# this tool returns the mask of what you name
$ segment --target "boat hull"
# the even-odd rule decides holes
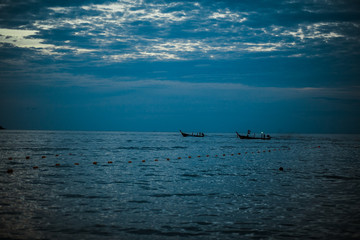
[[[241,135],[237,132],[236,131],[237,137],[239,137],[241,139],[256,139],[265,140],[269,140],[271,139],[270,135],[269,137],[254,137]]]
[[[198,135],[200,134],[189,134],[185,133],[180,130],[180,134],[181,133],[183,137],[204,137],[205,135],[204,134]]]

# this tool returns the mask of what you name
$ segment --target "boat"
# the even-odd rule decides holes
[[[199,133],[195,134],[191,133],[192,134],[185,133],[180,130],[180,134],[181,133],[183,137],[189,137],[187,136],[194,137],[203,137],[206,135],[203,133]]]
[[[250,135],[250,130],[248,130],[248,134],[246,135],[241,135],[237,132],[236,131],[237,137],[239,137],[241,139],[254,139],[269,140],[271,139],[271,136],[270,135],[266,135],[263,133],[261,133],[261,137],[256,137],[255,135],[251,136]]]

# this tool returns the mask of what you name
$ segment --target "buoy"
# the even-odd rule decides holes
[[[176,158],[179,159],[181,159],[181,157]]]
[[[268,150],[268,152],[271,152],[271,150]]]
[[[263,152],[266,152],[264,149]]]
[[[199,156],[201,155],[197,156],[199,158],[202,156]]]
[[[98,163],[95,161],[92,163],[95,165]]]
[[[234,154],[231,154],[231,156],[234,156]]]
[[[112,161],[108,161],[108,164],[112,164],[113,162]]]
[[[283,167],[281,167],[280,166],[279,171],[283,171]]]
[[[42,159],[45,159],[46,157],[47,156],[42,156]]]
[[[74,163],[74,165],[79,165],[79,163]]]
[[[320,148],[320,146],[317,147]]]
[[[191,158],[191,156],[188,156],[188,158]]]
[[[61,165],[58,163],[56,163],[55,166],[57,166],[57,167]]]
[[[8,168],[7,173],[12,174],[13,173],[13,169],[9,169]]]
[[[218,155],[215,155],[215,157],[218,157]]]
[[[145,160],[142,160],[142,162],[145,162]]]
[[[38,169],[38,166],[33,166],[33,169]]]
[[[60,155],[58,154],[54,155],[57,157]]]
[[[260,151],[256,152],[259,153],[260,153]]]
[[[26,156],[26,159],[30,159],[30,156]]]
[[[241,153],[238,153],[238,155],[241,155]]]
[[[171,159],[167,158],[166,160],[169,161]]]
[[[226,154],[221,155],[224,156],[226,156]]]
[[[11,157],[9,157],[8,160],[13,160],[13,158]]]
[[[206,157],[209,157],[209,155],[206,155]]]
[[[128,161],[128,163],[132,163],[132,161]]]
[[[244,153],[247,154],[247,152]]]
[[[153,160],[156,161],[158,161],[158,159]]]

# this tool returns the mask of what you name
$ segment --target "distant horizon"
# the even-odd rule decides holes
[[[186,133],[192,133],[203,132],[205,135],[210,134],[223,133],[230,134],[234,133],[235,134],[237,132],[241,134],[246,134],[247,130],[222,131],[203,131],[201,130],[197,131],[185,130],[181,129],[177,130],[142,130],[144,131],[136,130],[105,130],[107,129],[99,130],[90,130],[82,129],[84,130],[76,129],[13,129],[3,128],[5,129],[0,129],[0,133],[2,131],[37,131],[70,132],[123,132],[146,133],[179,133],[180,136],[180,130],[181,130]],[[251,134],[261,134],[259,133],[263,132],[266,134],[289,134],[287,135],[296,134],[317,134],[321,135],[322,134],[327,135],[325,134],[346,135],[356,135],[359,133],[355,133],[327,132],[274,132],[268,131],[270,132],[260,131],[253,131],[250,129],[251,130]]]

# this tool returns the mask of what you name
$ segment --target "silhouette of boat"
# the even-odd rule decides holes
[[[271,136],[269,135],[262,134],[261,137],[255,137],[255,134],[254,136],[250,136],[250,132],[249,130],[247,135],[241,135],[237,132],[236,131],[237,137],[239,137],[241,139],[255,139],[270,140],[271,138]]]
[[[180,130],[180,134],[181,133],[183,137],[189,137],[187,136],[194,137],[203,137],[206,135],[203,133],[199,133],[195,134],[191,133],[192,134],[185,133]]]

